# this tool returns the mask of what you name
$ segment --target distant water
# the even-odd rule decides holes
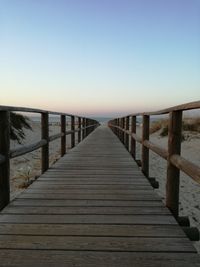
[[[96,120],[101,123],[104,123],[110,120],[111,120],[111,118],[105,117],[89,117],[92,119]],[[60,117],[58,116],[49,116],[49,122],[51,123],[55,123],[60,122]],[[28,117],[34,122],[39,122],[41,121],[41,117],[39,116],[30,116],[32,117]],[[70,121],[70,117],[69,120],[67,117],[67,121],[68,120]]]
[[[96,120],[101,123],[104,123],[109,121],[110,119],[111,121],[111,118],[105,117],[90,117],[95,120]]]

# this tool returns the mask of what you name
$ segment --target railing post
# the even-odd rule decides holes
[[[0,154],[5,158],[4,162],[0,164],[0,210],[4,208],[9,202],[10,200],[10,161],[9,157],[10,145],[10,112],[8,111],[0,111]]]
[[[82,123],[82,141],[85,137],[85,118],[83,118]]]
[[[120,131],[121,130],[117,129],[117,135],[119,139],[120,137]],[[117,121],[117,125],[119,128],[120,124],[120,119],[118,117]]]
[[[41,126],[42,134],[42,139],[46,140],[47,142],[47,144],[43,146],[41,150],[42,154],[42,173],[44,173],[49,167],[49,114],[47,113],[42,113],[41,116],[41,120],[42,128]]]
[[[128,151],[129,151],[129,134],[126,133],[125,136],[126,137],[125,141],[125,145]],[[126,130],[129,131],[129,116],[127,116],[126,119],[126,125],[125,123],[126,127]]]
[[[180,170],[173,165],[170,161],[170,157],[174,154],[179,154],[180,156],[181,148],[182,126],[182,111],[171,111],[170,114],[168,130],[168,152],[167,169],[167,173],[166,194],[166,205],[177,219],[179,212],[179,184]]]
[[[78,143],[82,142],[81,141],[81,117],[78,117],[78,130],[79,128],[78,135]]]
[[[75,131],[74,133],[75,127],[75,117],[73,116],[71,116],[71,132],[72,130],[71,137],[71,147],[72,149],[75,145]]]
[[[88,134],[86,135],[89,135],[91,131],[91,128],[89,126],[88,130]],[[91,122],[89,118],[88,120],[88,126],[92,125],[91,124]]]
[[[88,135],[88,128],[86,128],[86,138]],[[86,127],[88,127],[88,119],[86,119]]]
[[[122,132],[122,142],[124,145],[125,141],[125,134],[123,130]],[[125,127],[125,120],[126,119],[122,118],[122,128],[124,131]]]
[[[118,136],[117,131],[118,133],[118,129],[117,128],[113,128],[115,129],[115,133],[117,137]],[[114,125],[117,126],[117,121],[119,120],[115,119],[115,121]]]
[[[143,142],[146,140],[149,140],[149,116],[147,115],[143,115],[143,121],[142,138],[142,171],[147,178],[149,177],[149,150],[148,148],[144,146]]]
[[[131,154],[134,159],[136,158],[136,142],[134,138],[132,136],[131,139]],[[137,134],[136,133],[136,116],[132,116],[131,119],[131,133]]]
[[[64,156],[66,153],[66,117],[65,115],[61,115],[61,133],[65,135],[61,136],[61,156]]]

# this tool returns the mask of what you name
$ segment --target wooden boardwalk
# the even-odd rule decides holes
[[[156,194],[129,154],[114,134],[106,127],[101,126],[88,136],[85,140],[72,150],[45,173],[24,192],[8,205],[0,214],[0,266],[69,266],[98,267],[113,266],[118,267],[141,266],[163,267],[172,266],[187,267],[200,266],[200,259],[193,246],[169,211],[162,202],[160,197]]]

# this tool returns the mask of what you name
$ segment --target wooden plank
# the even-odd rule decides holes
[[[27,250],[18,250],[0,250],[1,265],[6,266],[36,267],[34,266],[42,267],[46,266],[51,267],[60,266],[58,267],[75,266],[80,266],[89,267],[93,266],[98,267],[112,267],[110,266],[121,267],[125,266],[128,267],[162,267],[195,267],[199,266],[199,255],[192,253],[161,253],[139,252],[141,253],[133,252],[127,252],[83,251],[68,251],[46,250],[39,251],[34,250],[30,250],[26,258]]]
[[[43,183],[50,184],[63,184],[67,185],[82,184],[88,185],[86,184],[103,185],[114,185],[112,184],[121,185],[146,185],[150,184],[146,181],[139,181],[141,180],[135,181],[130,181],[126,179],[117,179],[113,180],[107,179],[106,180],[100,179],[102,180],[96,179],[97,180],[91,179],[48,179],[50,180],[45,180],[37,181],[37,183],[45,184]]]
[[[136,190],[132,189],[90,189],[85,188],[77,189],[35,189],[31,189],[31,188],[26,190],[26,193],[37,194],[42,194],[40,193],[47,194],[73,194],[92,194],[90,195],[97,194],[95,195],[101,194],[103,194],[124,195],[122,194],[131,195],[155,195],[152,188],[147,189],[138,191],[136,188]]]
[[[143,200],[147,201],[152,200],[160,200],[160,197],[154,194],[149,194],[143,195],[139,194],[135,195],[129,194],[131,195],[125,194],[109,194],[111,195],[103,194],[93,194],[95,195],[89,194],[82,194],[84,193],[76,194],[60,194],[55,193],[52,195],[53,194],[43,193],[28,193],[24,192],[18,196],[18,198],[29,199],[84,199],[109,200]]]
[[[133,185],[123,185],[125,184],[119,185],[115,184],[109,185],[103,185],[87,184],[89,185],[84,184],[78,185],[80,184],[68,185],[62,185],[50,184],[39,182],[40,183],[34,182],[30,188],[29,190],[39,189],[39,190],[44,188],[45,189],[56,189],[54,190],[59,189],[92,189],[96,190],[115,189],[120,189],[124,190],[126,189],[145,190],[151,188],[151,187],[148,183],[148,185],[139,184]]]
[[[143,206],[137,207],[97,207],[99,206],[91,207],[87,206],[75,207],[50,207],[42,206],[38,207],[30,206],[26,207],[22,206],[16,206],[12,205],[5,208],[2,212],[2,214],[24,214],[28,215],[39,214],[94,214],[103,215],[103,214],[107,215],[111,214],[118,215],[116,214],[125,215],[148,215],[146,214],[154,215],[152,214],[161,215],[169,215],[171,214],[167,208],[163,207],[141,207]]]
[[[0,235],[0,249],[36,249],[43,250],[41,249],[50,250],[56,249],[61,250],[74,250],[107,251],[118,251],[157,252],[195,252],[194,248],[192,246],[188,241],[187,238],[173,238],[173,243],[171,238],[157,238],[128,237],[130,238],[122,237],[108,237],[110,236],[102,237],[62,236],[35,236],[13,235]]]
[[[70,223],[79,224],[86,224],[90,223],[95,224],[151,224],[160,225],[165,224],[163,225],[169,224],[176,225],[177,223],[175,219],[171,216],[165,215],[90,215],[92,214],[84,215],[36,215],[22,215],[14,214],[16,215],[5,214],[1,214],[0,219],[0,223],[42,223],[61,223],[72,224]]]
[[[23,235],[45,235],[49,236],[50,235],[65,236],[69,235],[78,236],[105,236],[142,237],[185,237],[185,233],[182,230],[178,225],[132,225],[134,224],[128,225],[121,225],[113,224],[109,225],[97,224],[32,224],[28,224],[20,223],[22,224],[5,223],[7,224],[0,223],[0,234],[19,235],[23,233]]]
[[[17,199],[12,202],[8,205],[36,206],[55,206],[59,207],[68,206],[109,206],[113,207],[118,206],[118,207],[129,206],[133,207],[136,206],[144,206],[142,207],[149,206],[163,206],[163,204],[161,200],[147,201],[140,200],[135,201],[125,200],[78,200],[61,200],[51,199],[53,200],[47,199]]]

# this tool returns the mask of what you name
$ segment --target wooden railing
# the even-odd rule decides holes
[[[14,107],[0,106],[0,210],[8,204],[10,200],[10,159],[20,156],[35,150],[41,148],[41,169],[43,174],[49,167],[49,143],[54,140],[61,138],[61,157],[66,153],[66,136],[71,134],[71,149],[76,145],[76,140],[75,135],[77,134],[78,143],[80,142],[94,130],[99,124],[96,120],[64,113],[21,107]],[[15,149],[10,149],[10,112],[20,112],[37,113],[41,114],[41,140],[35,143],[28,145]],[[60,117],[61,132],[52,136],[49,136],[49,115],[59,115]],[[66,117],[71,118],[71,129],[66,132]],[[78,124],[78,129],[75,129],[75,124],[77,120]]]
[[[179,191],[180,169],[198,183],[200,183],[200,167],[184,158],[180,154],[181,150],[182,124],[182,115],[183,111],[200,108],[200,101],[198,101],[173,107],[155,112],[150,112],[131,114],[125,117],[113,119],[114,120],[109,121],[109,126],[130,152],[135,160],[141,164],[142,173],[155,185],[155,178],[149,178],[149,149],[157,154],[167,161],[167,170],[166,193],[166,205],[177,219],[179,214]],[[168,149],[164,149],[149,141],[150,127],[150,115],[156,115],[169,114],[168,135]],[[142,138],[136,134],[136,120],[137,116],[142,116]],[[141,160],[136,160],[136,142],[139,142],[142,146]],[[131,139],[131,143],[129,146],[129,135]]]

